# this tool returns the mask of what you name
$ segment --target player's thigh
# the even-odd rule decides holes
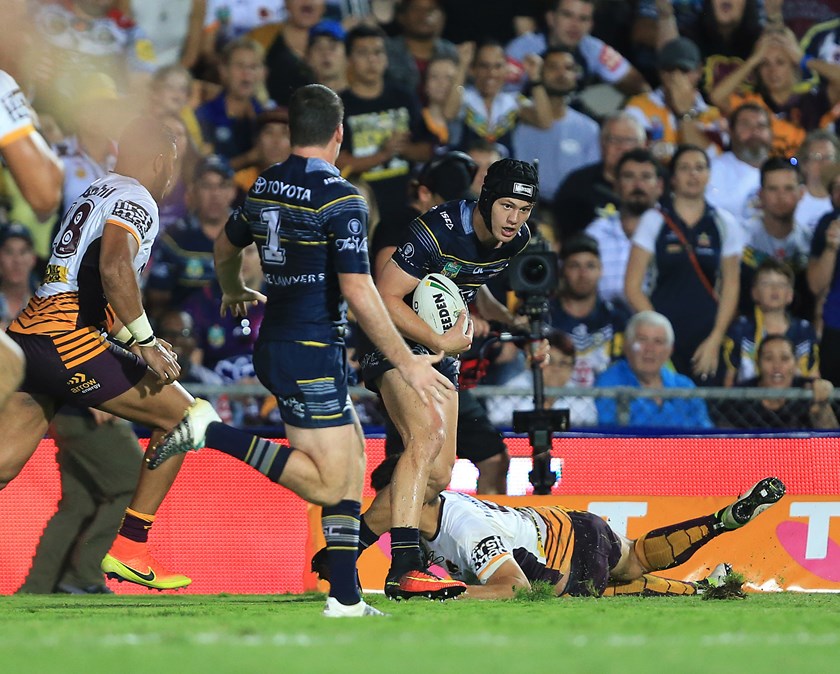
[[[152,371],[147,369],[141,380],[117,396],[98,405],[99,409],[152,429],[159,428],[167,431],[175,427],[182,419],[186,411],[195,400],[179,383],[159,384],[157,376]]]
[[[444,403],[431,399],[428,404],[423,403],[416,391],[404,380],[397,370],[391,369],[382,375],[378,383],[379,390],[389,415],[405,444],[407,452],[420,450],[426,452],[432,449],[435,456],[446,441],[447,423],[447,416],[457,420],[457,397],[453,391],[445,396]],[[452,446],[454,454],[454,432]],[[454,431],[454,420],[451,425]]]
[[[622,535],[616,534],[620,541],[620,557],[618,561],[610,571],[610,579],[620,581],[627,581],[637,579],[647,572],[642,565],[638,557],[635,553],[634,542]]]
[[[332,472],[339,474],[353,471],[363,466],[364,456],[364,440],[359,427],[351,423],[338,426],[315,428],[301,428],[286,424],[286,433],[290,446],[308,455],[319,468],[322,474]]]
[[[38,444],[46,432],[54,412],[54,405],[48,397],[21,392],[15,392],[10,396],[4,408],[0,412],[0,427],[2,434],[0,441],[0,489],[16,476],[37,448]]]

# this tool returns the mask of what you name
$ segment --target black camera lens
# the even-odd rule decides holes
[[[522,267],[522,274],[525,281],[529,284],[540,286],[544,283],[548,272],[543,260],[540,258],[532,258]]]

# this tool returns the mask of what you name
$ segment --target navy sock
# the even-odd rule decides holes
[[[237,429],[219,422],[212,422],[208,427],[206,433],[206,446],[230,455],[251,466],[274,482],[278,482],[293,449],[270,441],[242,430]]]
[[[363,515],[360,518],[359,540],[358,551],[360,554],[369,547],[377,542],[380,537],[380,535],[372,531],[367,524]]]
[[[359,501],[343,500],[336,505],[322,508],[322,526],[326,542],[330,575],[330,595],[346,606],[358,603],[361,599],[357,585],[356,563],[359,534],[359,525],[360,505]]]
[[[422,554],[419,545],[419,529],[410,527],[395,527],[390,530],[391,538],[392,572],[398,576],[412,570],[424,567]]]

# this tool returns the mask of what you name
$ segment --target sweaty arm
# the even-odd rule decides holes
[[[500,599],[511,598],[515,596],[516,590],[521,589],[526,590],[530,589],[531,585],[518,563],[512,557],[503,563],[499,567],[487,580],[484,585],[470,585],[463,596],[467,598],[478,599]]]
[[[126,326],[143,313],[143,308],[141,294],[133,264],[139,248],[138,244],[132,233],[116,225],[106,224],[102,235],[99,267],[103,288],[106,298],[120,321]]]

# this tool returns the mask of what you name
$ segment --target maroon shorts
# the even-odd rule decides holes
[[[47,396],[56,402],[56,407],[67,404],[79,407],[96,407],[119,396],[137,384],[148,371],[144,361],[135,355],[108,342],[107,348],[81,363],[74,363],[68,370],[52,337],[44,335],[28,335],[7,331],[8,336],[20,346],[26,358],[26,368],[24,380],[19,390],[30,394]]]

